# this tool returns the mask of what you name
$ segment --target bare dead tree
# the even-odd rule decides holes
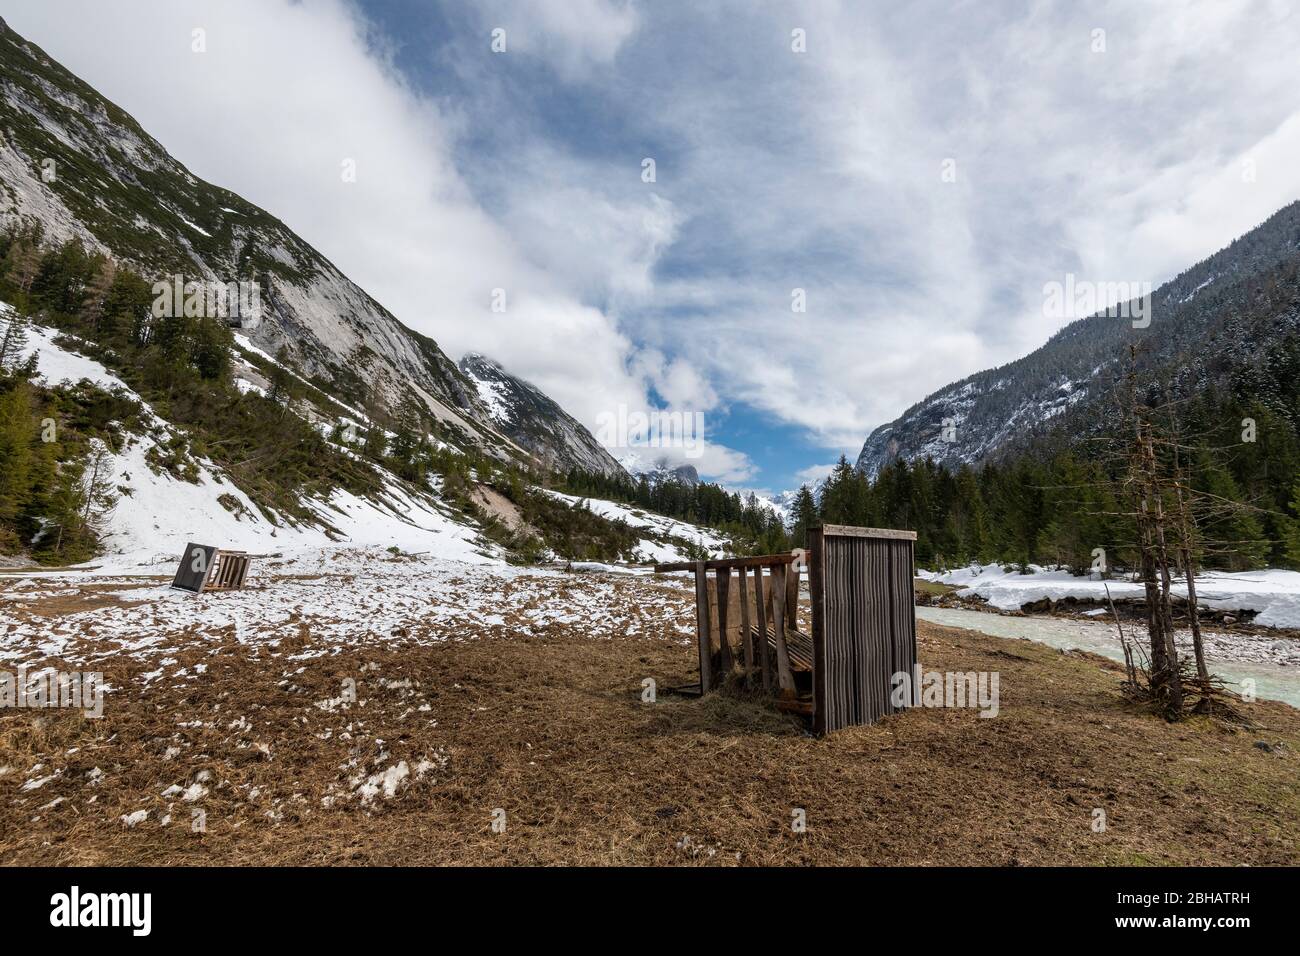
[[[1169,397],[1167,390],[1151,383],[1138,387],[1138,348],[1131,347],[1127,386],[1115,391],[1124,426],[1120,438],[1105,440],[1111,451],[1108,459],[1123,510],[1105,513],[1122,518],[1132,527],[1135,575],[1143,586],[1149,657],[1144,663],[1135,659],[1142,646],[1128,641],[1107,590],[1128,672],[1127,686],[1137,696],[1150,700],[1165,718],[1176,721],[1189,711],[1235,716],[1219,679],[1212,674],[1205,655],[1196,577],[1204,558],[1233,556],[1244,545],[1258,546],[1259,541],[1216,540],[1205,528],[1259,509],[1208,491],[1193,480],[1199,467],[1214,467],[1213,456],[1225,450],[1208,445],[1205,434],[1186,438],[1180,401]],[[1177,609],[1186,611],[1191,640],[1192,662],[1181,660],[1176,640]],[[1187,592],[1185,603],[1173,591],[1179,576]]]
[[[1150,693],[1158,708],[1168,719],[1176,719],[1182,715],[1184,700],[1177,650],[1175,642],[1171,597],[1170,557],[1166,531],[1168,521],[1159,482],[1152,429],[1145,406],[1135,403],[1133,407],[1134,423],[1134,440],[1126,483],[1134,500],[1139,546],[1139,571],[1145,594],[1151,653],[1149,680]]]

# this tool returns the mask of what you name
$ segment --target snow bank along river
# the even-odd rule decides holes
[[[1144,593],[1143,585],[1135,581],[1115,579],[1105,582],[1094,576],[1073,576],[1069,572],[1031,565],[1027,574],[993,564],[972,566],[941,573],[919,571],[919,577],[956,587],[962,596],[977,595],[1001,610],[1016,610],[1027,604],[1046,598],[1056,601],[1068,598],[1088,600],[1103,606],[1109,597],[1115,600],[1141,600]],[[1273,628],[1300,628],[1300,572],[1271,569],[1248,572],[1208,572],[1195,578],[1198,600],[1202,606],[1224,611],[1255,611],[1254,623]],[[1173,593],[1186,597],[1185,585],[1175,581]]]

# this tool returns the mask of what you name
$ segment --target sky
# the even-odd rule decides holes
[[[945,384],[1031,352],[1067,321],[1044,310],[1044,286],[1072,275],[1091,282],[1162,282],[1204,258],[1300,195],[1300,7],[1285,0],[910,4],[784,0],[128,0],[0,0],[0,16],[132,115],[192,171],[273,212],[411,327],[434,337],[451,357],[481,351],[546,391],[593,431],[620,410],[700,413],[705,443],[640,452],[643,462],[661,454],[733,487],[780,491],[823,476],[842,453],[854,459],[868,433]],[[495,289],[504,290],[505,312],[491,310]]]

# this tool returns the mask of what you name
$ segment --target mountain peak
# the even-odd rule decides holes
[[[513,375],[494,359],[476,352],[463,355],[458,370],[475,387],[477,400],[486,408],[495,426],[511,440],[540,458],[543,462],[562,467],[577,467],[583,470],[609,475],[626,474],[621,466],[580,423],[534,385]]]
[[[432,339],[412,330],[279,219],[233,193],[194,176],[128,115],[0,21],[0,126],[6,134],[0,144],[0,227],[19,228],[37,222],[45,243],[79,242],[152,280],[256,285],[261,314],[252,320],[231,322],[256,350],[275,359],[349,407],[395,414],[409,402],[423,406],[452,445],[476,448],[502,461],[536,458],[554,467],[618,469],[590,434],[539,391],[527,386],[533,418],[555,417],[554,428],[534,420],[527,445],[516,443],[498,427],[498,410],[485,404],[481,379],[506,373],[481,355],[467,362],[480,376],[471,381]],[[57,177],[43,175],[43,157],[60,156]]]

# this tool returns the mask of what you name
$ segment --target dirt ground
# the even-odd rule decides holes
[[[1000,714],[985,720],[973,709],[917,709],[819,740],[762,701],[720,692],[700,700],[673,697],[662,689],[692,680],[695,651],[679,634],[591,635],[580,622],[550,624],[545,634],[519,638],[506,628],[436,645],[401,637],[312,657],[313,637],[307,625],[274,652],[229,635],[176,650],[177,666],[201,671],[201,679],[180,684],[140,683],[145,664],[125,656],[99,662],[114,692],[101,720],[62,710],[0,710],[0,863],[36,865],[339,864],[971,865],[1300,864],[1300,711],[1268,701],[1250,705],[1251,730],[1204,718],[1169,726],[1122,699],[1115,665],[1092,656],[920,623],[920,658],[925,669],[1000,673]],[[642,702],[643,679],[657,681],[657,702]],[[1105,832],[1094,831],[1097,808],[1105,812]],[[801,809],[807,830],[791,826]]]

